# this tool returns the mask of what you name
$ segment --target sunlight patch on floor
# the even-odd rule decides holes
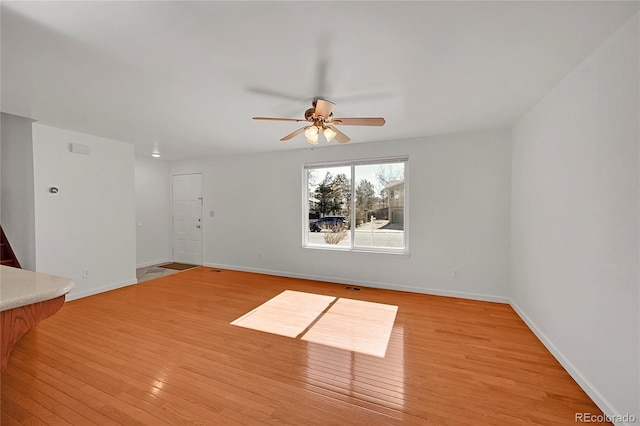
[[[232,322],[232,325],[280,335],[295,338],[309,328],[300,338],[305,341],[379,357],[385,356],[398,308],[397,306],[351,299],[295,291],[286,290],[273,298]]]
[[[232,322],[230,324],[242,327],[289,337],[295,338],[307,328],[336,298],[335,297],[288,290],[286,290],[273,298]]]
[[[397,306],[350,299],[341,298],[303,335],[302,340],[384,358],[398,308]]]

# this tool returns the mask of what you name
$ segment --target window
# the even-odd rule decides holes
[[[384,159],[309,165],[305,165],[304,184],[306,194],[304,210],[304,243],[305,247],[332,249],[395,252],[404,253],[407,249],[406,227],[407,185],[406,173],[407,165],[407,158],[388,158]]]

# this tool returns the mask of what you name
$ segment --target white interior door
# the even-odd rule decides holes
[[[173,175],[172,181],[173,223],[173,257],[175,262],[202,265],[202,211],[203,207],[202,184],[202,174],[186,174],[184,175]]]

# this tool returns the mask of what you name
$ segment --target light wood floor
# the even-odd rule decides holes
[[[365,288],[359,292],[334,284],[229,271],[218,272],[204,267],[67,303],[59,313],[37,325],[18,342],[1,377],[1,424],[102,425],[168,425],[285,424],[304,425],[401,424],[468,425],[574,425],[575,412],[601,413],[508,305]],[[399,307],[385,359],[230,325],[231,321],[287,289],[391,304]]]

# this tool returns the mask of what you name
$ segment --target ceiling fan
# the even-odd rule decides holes
[[[303,132],[308,142],[313,145],[318,144],[319,135],[323,135],[328,142],[334,139],[341,143],[349,142],[350,138],[335,127],[337,125],[378,126],[383,126],[385,123],[385,119],[381,117],[347,118],[334,118],[333,113],[334,103],[317,97],[312,103],[312,107],[307,109],[304,115],[304,119],[281,118],[261,117],[253,117],[254,120],[286,121],[301,122],[309,122],[311,124],[301,128],[287,135],[279,140],[286,141],[291,139]]]

